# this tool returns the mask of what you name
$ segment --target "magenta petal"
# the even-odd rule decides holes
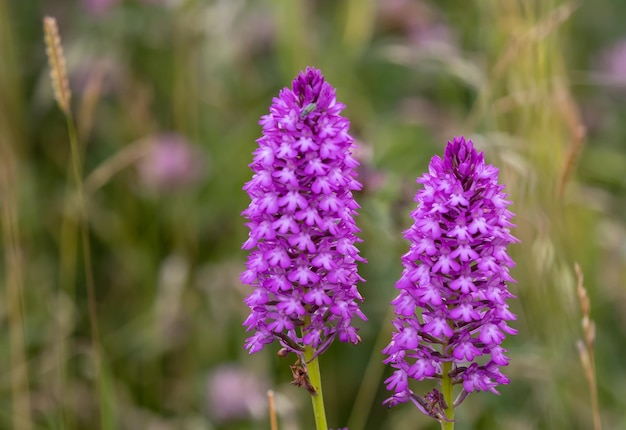
[[[251,233],[242,248],[250,251],[245,270],[239,279],[256,290],[245,300],[252,312],[245,322],[246,329],[256,333],[246,341],[246,348],[253,354],[277,338],[283,347],[297,352],[307,344],[323,352],[336,337],[342,342],[358,343],[360,339],[351,321],[355,318],[366,319],[359,307],[362,298],[355,286],[362,280],[357,271],[359,261],[364,262],[356,246],[358,229],[354,220],[359,207],[351,192],[362,187],[356,179],[358,162],[352,157],[353,138],[349,134],[349,121],[339,115],[345,106],[337,101],[334,89],[327,83],[319,70],[308,68],[294,79],[291,88],[284,88],[272,101],[269,111],[259,122],[263,130],[251,162],[252,178],[243,187],[250,197],[250,204],[242,214]],[[301,339],[298,333],[308,319],[309,323]]]
[[[442,362],[452,363],[453,371],[467,392],[486,391],[497,393],[495,386],[508,383],[508,379],[500,373],[499,367],[509,364],[501,345],[507,335],[514,335],[517,331],[506,323],[516,319],[505,301],[514,297],[507,289],[507,282],[514,282],[508,271],[515,264],[507,254],[506,246],[519,241],[510,234],[512,213],[506,209],[511,203],[504,192],[504,186],[498,183],[498,169],[485,163],[483,154],[476,151],[471,140],[455,136],[446,147],[444,157],[435,156],[431,159],[428,172],[416,180],[422,187],[415,195],[416,207],[411,213],[414,223],[404,234],[410,244],[409,251],[402,256],[403,272],[395,287],[401,293],[391,302],[396,316],[391,341],[383,351],[386,358],[382,361],[411,379],[441,378]],[[394,405],[411,399],[422,412],[429,414],[425,400],[415,396],[404,386],[391,383],[387,388],[394,393],[384,404]]]

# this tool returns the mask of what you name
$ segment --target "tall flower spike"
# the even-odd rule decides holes
[[[336,100],[334,89],[327,83],[319,70],[308,68],[293,81],[291,89],[285,87],[273,101],[269,114],[262,117],[263,136],[257,140],[259,146],[250,165],[254,176],[244,187],[251,199],[250,206],[241,214],[248,219],[249,237],[242,248],[250,251],[246,269],[241,275],[241,281],[254,287],[254,291],[245,301],[252,311],[243,325],[254,334],[246,340],[246,347],[252,354],[277,339],[282,347],[301,355],[307,346],[318,356],[338,337],[340,341],[356,344],[360,339],[352,322],[354,315],[366,320],[358,305],[362,299],[355,285],[363,279],[357,274],[357,261],[364,262],[355,246],[357,229],[354,220],[358,206],[351,192],[360,189],[355,170],[358,163],[351,155],[353,140],[348,133],[349,120],[339,115],[345,106]]]
[[[456,403],[451,398],[453,384],[459,384],[463,387],[456,402],[460,403],[468,393],[478,391],[496,391],[496,386],[510,382],[499,370],[509,363],[501,344],[507,334],[517,333],[506,322],[516,318],[505,301],[513,296],[507,289],[506,282],[514,282],[508,271],[514,264],[506,251],[507,244],[519,241],[510,234],[512,212],[506,209],[510,203],[498,182],[498,169],[484,162],[483,153],[476,152],[471,141],[458,136],[448,143],[443,160],[438,155],[432,158],[428,172],[416,181],[424,186],[416,195],[417,207],[411,214],[415,224],[403,234],[410,243],[410,249],[402,258],[404,269],[396,287],[401,292],[392,302],[396,315],[391,343],[382,351],[387,356],[385,360],[396,371],[386,381],[386,387],[394,394],[384,402],[389,406],[411,400],[423,412],[443,421],[450,420],[449,410]],[[436,379],[441,380],[443,396],[435,389],[424,398],[414,394],[409,387],[409,380]]]

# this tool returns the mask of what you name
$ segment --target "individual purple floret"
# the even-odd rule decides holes
[[[404,269],[396,287],[401,293],[392,301],[395,311],[394,330],[390,344],[382,352],[388,356],[384,361],[397,370],[384,382],[393,395],[384,402],[389,406],[411,400],[423,413],[440,418],[446,406],[439,396],[429,395],[423,398],[414,394],[409,387],[409,380],[442,379],[443,363],[451,363],[449,375],[453,384],[462,384],[463,389],[455,403],[460,403],[468,393],[476,391],[495,391],[498,384],[508,384],[509,379],[500,372],[500,367],[508,365],[507,350],[501,346],[506,334],[515,334],[516,330],[508,326],[507,321],[516,319],[505,301],[513,296],[507,289],[506,282],[514,282],[508,271],[514,264],[506,250],[507,245],[518,241],[510,232],[512,213],[506,207],[512,203],[507,201],[504,186],[498,184],[498,169],[484,162],[483,154],[476,151],[471,140],[457,136],[447,144],[443,161],[438,155],[432,158],[428,172],[416,181],[424,186],[416,195],[417,207],[411,214],[415,224],[403,234],[410,242],[410,250],[402,258]]]
[[[241,281],[254,287],[254,291],[245,301],[252,311],[243,326],[255,333],[246,340],[246,347],[251,354],[257,352],[276,338],[286,350],[301,354],[307,344],[319,354],[325,350],[337,336],[341,342],[359,343],[360,338],[351,323],[354,315],[366,320],[357,303],[363,300],[355,285],[363,279],[357,274],[357,261],[364,262],[355,246],[357,229],[354,220],[359,206],[353,198],[352,191],[360,189],[355,170],[358,164],[351,154],[354,139],[348,134],[349,120],[339,115],[345,106],[336,100],[334,89],[327,83],[319,70],[308,68],[293,81],[291,89],[285,87],[273,101],[269,114],[262,117],[263,136],[257,140],[259,147],[254,152],[254,160],[250,165],[254,176],[244,187],[251,199],[250,206],[241,214],[248,219],[249,237],[241,248],[251,250],[246,269],[241,275]]]

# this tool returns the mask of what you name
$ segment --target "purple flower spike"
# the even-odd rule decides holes
[[[242,248],[250,251],[246,269],[241,275],[241,281],[254,287],[255,291],[245,300],[252,312],[243,325],[254,334],[247,339],[246,346],[250,353],[256,353],[276,338],[285,349],[301,354],[307,344],[320,354],[338,337],[340,341],[356,344],[361,340],[351,323],[354,315],[366,320],[357,303],[363,300],[356,287],[357,283],[364,280],[357,274],[357,261],[364,262],[355,246],[357,229],[354,220],[358,207],[351,192],[362,188],[356,177],[357,161],[352,157],[353,139],[348,133],[349,120],[339,115],[345,106],[336,100],[334,89],[327,83],[319,70],[308,68],[292,82],[292,87],[281,90],[278,98],[274,98],[269,114],[262,117],[263,136],[257,140],[259,146],[250,165],[254,174],[244,188],[251,198],[250,206],[241,214],[248,219],[249,237]]]
[[[411,400],[425,413],[436,417],[439,406],[414,394],[409,387],[409,380],[441,379],[443,363],[450,363],[452,383],[463,387],[459,402],[470,392],[479,391],[497,392],[495,386],[510,382],[498,369],[509,364],[502,343],[506,334],[516,334],[506,322],[516,318],[505,301],[513,296],[507,289],[506,282],[514,282],[508,271],[514,264],[506,252],[507,245],[518,241],[510,232],[512,213],[506,208],[510,203],[498,182],[498,169],[484,162],[483,155],[474,149],[472,141],[458,136],[448,143],[443,160],[438,155],[432,158],[428,172],[416,181],[424,186],[416,195],[417,208],[411,214],[415,224],[403,234],[410,242],[410,249],[402,258],[404,269],[396,288],[401,292],[392,302],[396,316],[391,343],[382,351],[388,357],[384,360],[396,370],[384,383],[393,394],[385,403],[390,406]]]

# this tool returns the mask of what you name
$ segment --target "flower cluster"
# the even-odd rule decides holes
[[[414,394],[408,381],[450,377],[453,384],[463,384],[459,402],[470,392],[481,391],[497,392],[495,386],[510,382],[498,369],[509,364],[502,345],[506,333],[515,335],[516,331],[506,324],[516,316],[509,310],[506,300],[514,296],[507,290],[506,282],[513,282],[508,269],[514,265],[506,250],[507,245],[517,241],[510,233],[512,213],[506,208],[510,203],[498,182],[498,169],[484,162],[483,154],[476,151],[471,140],[458,136],[448,143],[443,160],[437,156],[432,158],[428,172],[416,181],[424,186],[416,195],[417,207],[411,214],[415,224],[405,232],[405,238],[410,241],[410,249],[402,258],[404,269],[396,288],[401,292],[392,302],[396,315],[391,343],[382,352],[387,355],[385,361],[396,370],[385,382],[387,387],[394,394],[384,402],[389,406],[410,400],[422,411],[431,415],[436,411],[428,410],[428,401]],[[445,362],[451,370],[447,375],[442,375]]]
[[[336,100],[334,89],[327,83],[319,70],[308,68],[293,81],[291,89],[285,87],[273,101],[269,114],[262,117],[263,136],[257,140],[259,146],[250,165],[254,176],[244,187],[252,201],[242,215],[248,219],[249,237],[242,248],[250,251],[245,270],[240,278],[243,283],[253,286],[255,290],[245,301],[252,311],[243,325],[255,333],[246,340],[246,348],[253,354],[277,338],[286,350],[300,353],[309,345],[319,354],[325,350],[337,336],[340,341],[357,344],[360,340],[356,328],[351,325],[354,315],[366,320],[357,303],[363,300],[355,285],[363,279],[357,274],[357,261],[364,261],[355,245],[357,229],[354,220],[358,206],[351,192],[360,189],[355,170],[358,164],[350,153],[354,141],[348,134],[349,120],[339,115],[345,106]]]

